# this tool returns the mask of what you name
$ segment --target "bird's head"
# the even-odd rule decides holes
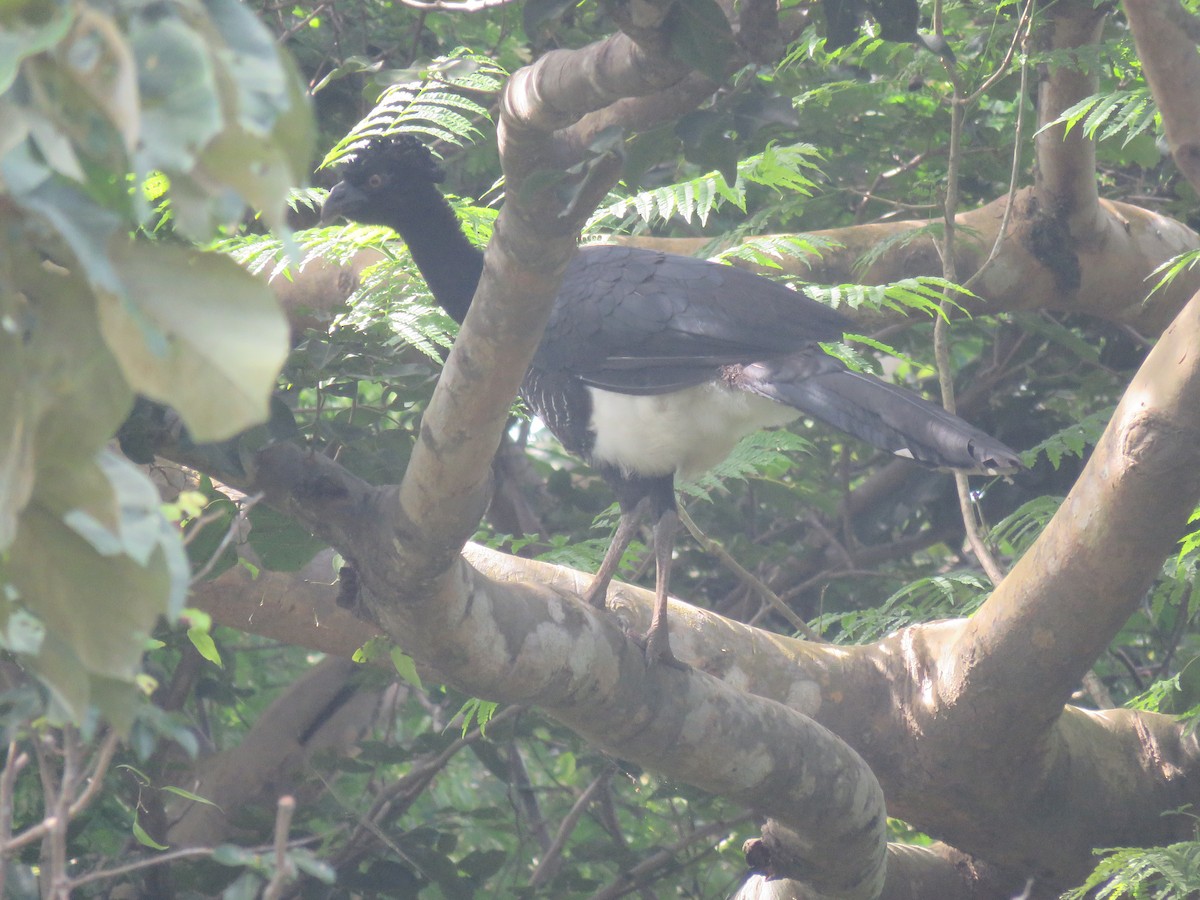
[[[419,215],[422,201],[437,193],[435,185],[444,179],[445,173],[432,154],[419,140],[407,133],[392,136],[373,138],[357,150],[353,159],[341,169],[341,179],[331,190],[322,208],[321,221],[325,225],[341,216],[355,222],[396,227],[410,215]]]

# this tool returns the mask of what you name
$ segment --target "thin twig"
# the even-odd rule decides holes
[[[458,752],[483,737],[483,729],[475,728],[464,737],[457,739],[435,756],[415,763],[407,774],[388,788],[367,813],[359,815],[356,828],[337,855],[337,863],[342,864],[352,860],[365,851],[360,845],[368,834],[414,867],[419,874],[426,875],[417,863],[413,861],[388,837],[377,823],[389,820],[403,814]],[[524,712],[526,707],[510,706],[497,713],[487,724],[493,727]],[[327,782],[331,796],[349,811],[353,805],[342,800]]]
[[[760,594],[781,615],[799,632],[812,641],[824,642],[820,635],[781,600],[776,593],[757,577],[742,566],[720,544],[703,533],[683,507],[679,507],[678,512],[680,520],[705,551],[713,554],[738,577]]]
[[[253,507],[264,498],[264,494],[258,493],[244,499],[231,521],[228,529],[220,542],[203,567],[193,575],[191,580],[192,584],[196,584],[203,580],[215,566],[222,555],[237,534],[244,518]]]
[[[42,874],[48,887],[46,896],[54,900],[66,900],[69,896],[67,869],[67,833],[70,820],[70,800],[72,790],[78,776],[80,748],[78,731],[68,724],[61,729],[63,760],[59,788],[53,799],[53,805],[43,849],[42,858],[46,863],[46,869]]]
[[[331,5],[330,0],[326,0],[307,13],[304,17],[281,33],[276,40],[278,44],[283,45],[293,36],[305,27]]]
[[[953,89],[953,97],[950,107],[950,136],[943,221],[944,231],[940,249],[943,267],[943,278],[955,284],[958,280],[955,243],[957,210],[959,198],[958,178],[961,159],[961,143],[965,109],[972,99],[963,94],[961,82],[952,62],[946,62],[945,66]],[[999,584],[1005,575],[988,548],[977,519],[966,474],[955,472],[954,477],[959,506],[967,540],[979,563],[993,584]],[[934,352],[943,407],[952,414],[956,411],[955,391],[949,358],[949,314],[952,306],[949,298],[944,298],[934,325]],[[1019,44],[1021,32],[1020,27],[1010,48],[1010,55]],[[1007,225],[1005,220],[993,251],[998,247]],[[1009,191],[1015,187],[1015,169]],[[1012,206],[1011,201],[1005,213],[1007,217]],[[940,23],[940,15],[935,15],[935,23]]]
[[[88,785],[75,801],[71,803],[67,815],[69,819],[74,819],[92,802],[99,793],[105,775],[119,743],[119,735],[115,732],[109,732],[97,753]],[[43,838],[54,824],[52,816],[48,815],[43,821],[0,845],[0,856],[9,855],[14,851]]]
[[[1004,210],[995,240],[986,259],[962,285],[966,290],[976,283],[995,260],[1006,237],[1014,206],[1019,176],[1024,123],[1023,100],[1026,95],[1029,64],[1028,53],[1022,59],[1017,97],[1014,145],[1010,170],[1010,181]],[[1028,0],[1016,32],[1023,46],[1028,39],[1030,32],[1033,0]]]
[[[165,852],[134,862],[107,869],[97,870],[74,878],[67,885],[68,890],[74,890],[86,884],[107,879],[115,878],[155,866],[161,865],[184,859],[209,857],[213,855],[215,848],[187,848],[178,850]]]
[[[263,900],[279,900],[285,887],[295,877],[294,869],[287,855],[290,827],[296,805],[294,797],[285,794],[278,799],[274,834],[275,870],[262,895]]]
[[[7,859],[12,831],[13,813],[13,802],[16,780],[20,773],[28,764],[30,757],[26,752],[18,752],[18,744],[14,741],[9,744],[4,767],[0,774],[0,897],[4,896],[7,871]]]
[[[621,874],[615,882],[591,895],[587,900],[616,900],[645,884],[658,871],[675,864],[681,864],[678,859],[679,854],[693,844],[708,840],[715,835],[730,831],[752,818],[753,813],[746,813],[733,818],[712,823],[698,829],[672,845],[661,849]]]
[[[555,875],[560,868],[562,852],[570,836],[574,831],[581,817],[594,798],[615,772],[615,766],[609,766],[597,775],[577,799],[561,822],[550,847],[543,856],[529,880],[529,888],[538,888]]]

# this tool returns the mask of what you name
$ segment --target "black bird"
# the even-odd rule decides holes
[[[1016,453],[990,436],[907,390],[851,370],[821,349],[817,342],[839,340],[852,325],[845,317],[775,282],[736,268],[689,257],[621,246],[582,247],[568,265],[547,326],[521,388],[523,399],[567,449],[588,461],[614,490],[622,514],[612,543],[584,599],[601,608],[620,559],[647,512],[652,518],[657,569],[656,600],[651,625],[643,640],[648,661],[675,662],[668,643],[666,608],[677,513],[673,479],[701,472],[723,459],[742,436],[765,427],[782,426],[805,413],[879,447],[934,467],[993,474],[1015,471],[1022,466]],[[456,321],[465,318],[483,269],[483,255],[466,238],[455,214],[436,186],[445,175],[428,149],[411,135],[370,140],[343,169],[322,210],[322,222],[341,216],[361,223],[391,226],[403,238],[436,300]]]

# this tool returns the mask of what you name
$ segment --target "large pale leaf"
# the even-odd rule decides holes
[[[23,608],[35,615],[44,628],[35,645],[28,639],[19,647],[14,639],[35,634],[27,625],[20,631],[6,629],[2,643],[10,650],[29,655],[33,667],[50,686],[70,717],[79,719],[89,702],[98,703],[111,718],[126,709],[118,683],[130,692],[147,639],[159,615],[176,616],[182,607],[191,574],[178,532],[161,516],[157,491],[141,471],[111,452],[103,449],[89,465],[76,465],[38,483],[55,485],[56,503],[46,504],[39,490],[21,516],[17,536],[11,548],[5,574]],[[79,501],[63,514],[53,508],[72,495]],[[21,623],[16,611],[7,616],[11,626]],[[109,685],[99,696],[95,690],[100,681]]]
[[[103,335],[133,389],[178,410],[197,442],[224,440],[267,418],[269,396],[288,350],[288,328],[269,289],[225,257],[172,245],[126,242],[114,248],[112,255],[125,287],[126,302],[112,296],[100,300],[100,320]]]
[[[65,644],[87,672],[130,682],[139,670],[143,648],[158,615],[166,612],[171,585],[166,556],[161,547],[151,554],[145,567],[124,554],[103,555],[58,517],[33,504],[23,514],[9,562],[9,575],[23,603],[43,621],[49,634],[54,634]]]
[[[0,317],[7,325],[0,329],[0,379],[6,386],[0,397],[0,550],[13,541],[18,517],[33,493],[35,481],[40,482],[45,501],[64,512],[75,500],[58,496],[64,485],[58,473],[89,463],[130,409],[132,394],[101,337],[90,292],[81,279],[61,269],[37,261],[29,252],[0,242],[0,260],[6,260],[13,290],[0,297]],[[103,495],[108,489],[105,483],[94,490]]]
[[[178,18],[137,17],[131,23],[131,39],[139,64],[144,142],[136,157],[140,169],[191,170],[200,151],[222,128],[223,122],[212,61],[202,36]]]
[[[74,6],[61,0],[26,0],[5,5],[3,26],[0,30],[0,92],[6,92],[12,85],[22,60],[52,47],[64,37],[72,24]]]

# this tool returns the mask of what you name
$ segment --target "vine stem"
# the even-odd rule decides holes
[[[959,172],[962,154],[961,143],[965,111],[980,95],[980,90],[966,96],[953,61],[943,60],[953,91],[950,104],[950,141],[943,215],[944,231],[939,246],[944,280],[958,284],[956,252],[956,218],[959,201]],[[976,511],[966,475],[956,472],[954,476],[959,506],[967,541],[980,565],[993,584],[999,584],[1005,573],[987,545]],[[949,315],[953,304],[949,297],[943,296],[934,326],[934,353],[943,408],[955,414],[957,408],[949,350]],[[984,263],[971,278],[972,284],[996,256],[1007,229],[1016,188],[1020,149],[1021,93],[1018,98],[1017,133],[1008,202],[997,239]],[[1010,59],[1016,47],[1024,41],[1030,19],[1031,6],[1028,2],[1005,60]],[[941,38],[941,0],[935,7],[934,25]],[[1024,89],[1026,67],[1023,62],[1021,84]]]

